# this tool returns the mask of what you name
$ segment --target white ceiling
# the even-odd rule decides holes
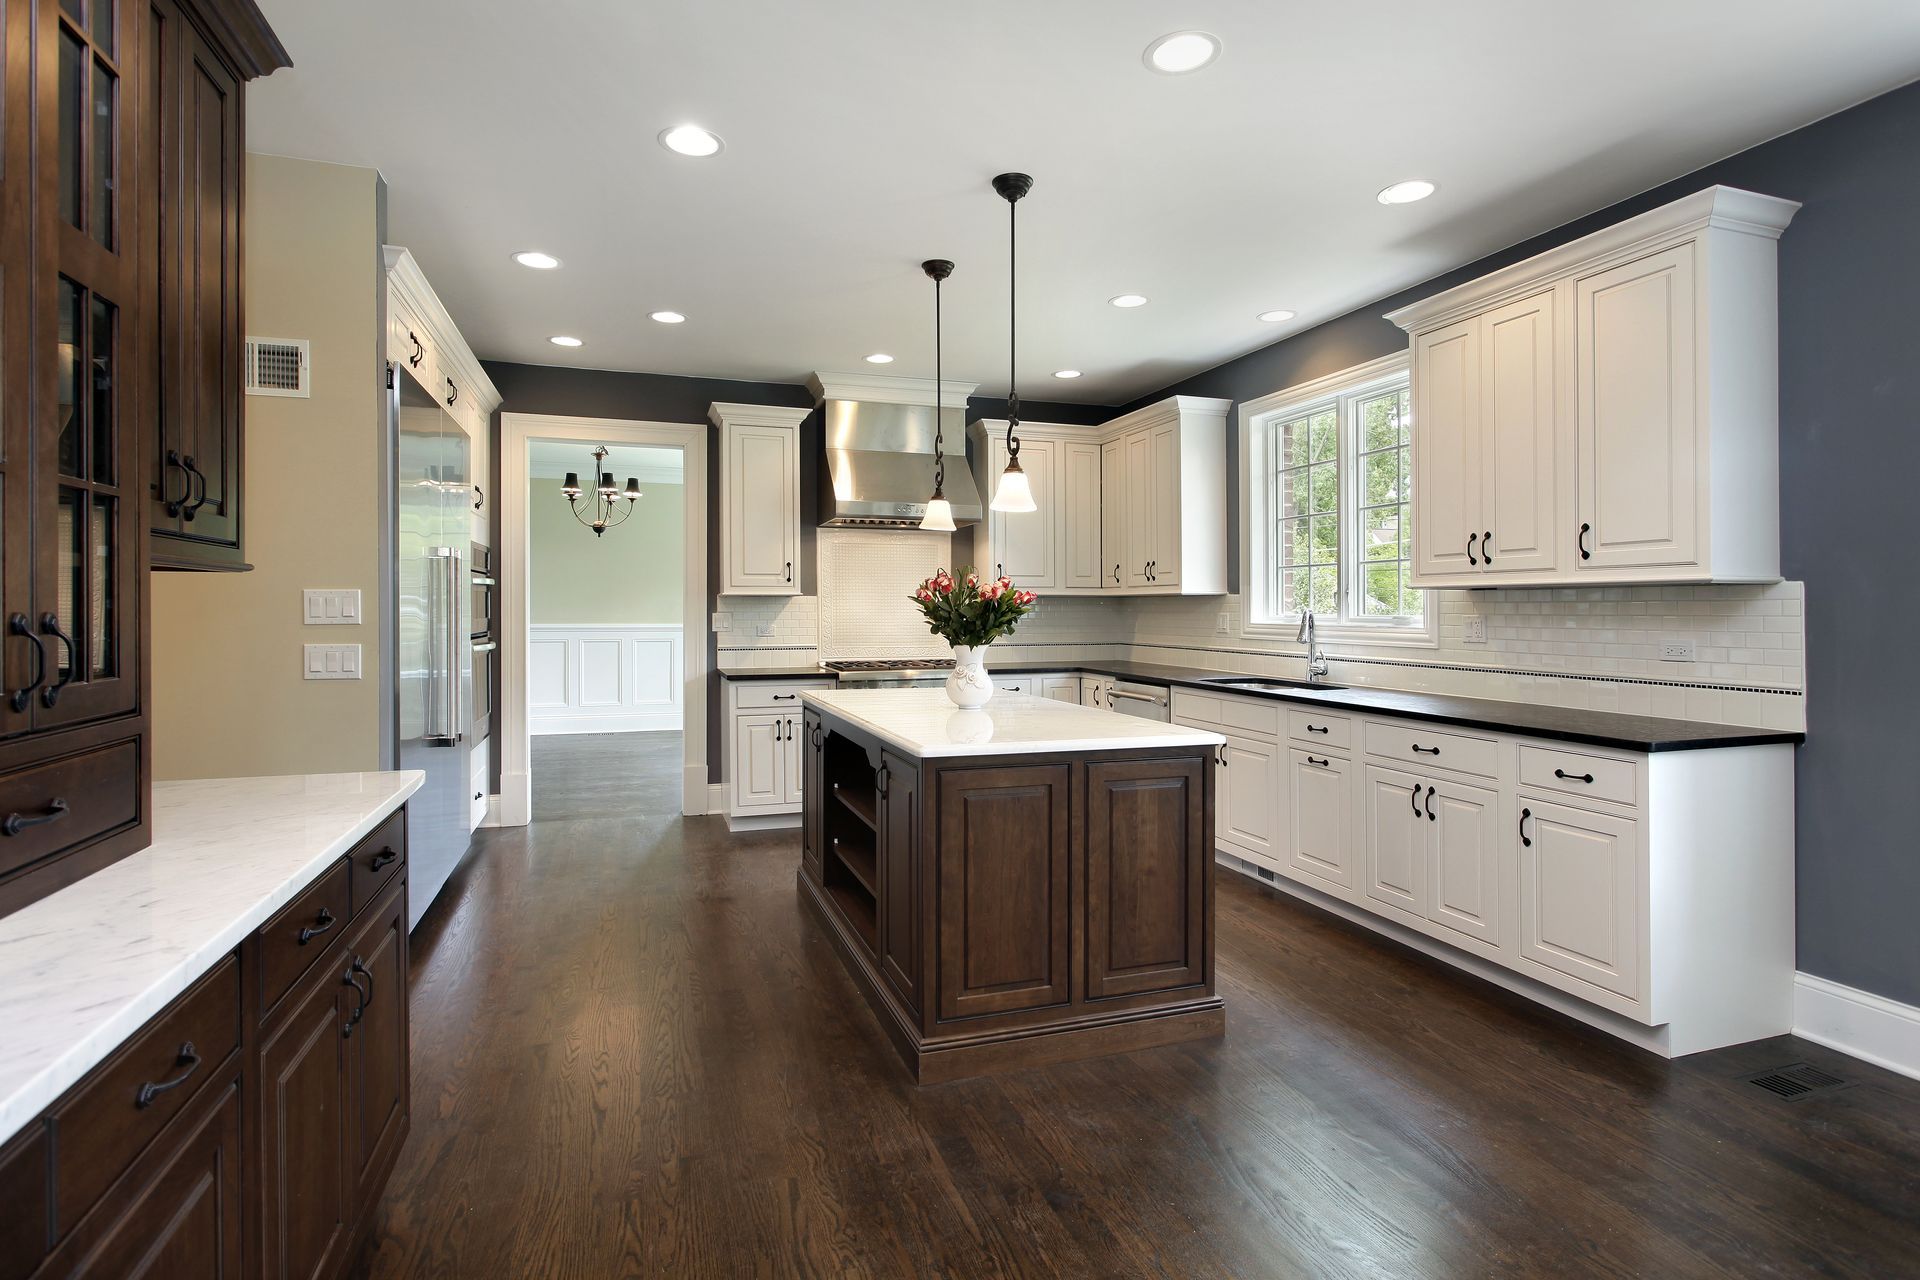
[[[885,0],[260,0],[296,63],[250,89],[249,149],[380,168],[389,183],[390,239],[412,249],[479,356],[539,363],[788,381],[817,369],[932,376],[931,289],[917,263],[941,255],[959,264],[947,287],[946,374],[1003,394],[1007,375],[1006,205],[989,189],[992,174],[1018,168],[1037,180],[1021,209],[1021,387],[1028,397],[1119,403],[1920,76],[1920,4],[1903,0],[1621,0],[1459,0],[1451,5],[1260,0],[980,0],[942,5]],[[1176,78],[1146,71],[1140,55],[1153,37],[1187,27],[1218,33],[1225,51],[1208,70]],[[664,151],[655,135],[682,121],[707,125],[727,142],[720,156],[697,161]],[[1409,176],[1440,183],[1423,204],[1383,208],[1373,193]],[[530,272],[508,255],[539,248],[565,260],[561,271]],[[1148,294],[1149,306],[1118,311],[1105,300],[1123,291]],[[1287,325],[1260,324],[1255,313],[1284,306],[1300,314]],[[679,327],[647,320],[658,308],[687,314]],[[560,332],[586,340],[572,352],[545,341]],[[882,370],[861,363],[874,350],[899,357]],[[1047,376],[1063,366],[1085,371],[1072,383]]]

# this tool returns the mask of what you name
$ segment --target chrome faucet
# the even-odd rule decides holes
[[[1317,643],[1315,614],[1307,609],[1303,614],[1299,631],[1295,639],[1307,644],[1307,677],[1310,682],[1325,677],[1328,671],[1328,659]]]

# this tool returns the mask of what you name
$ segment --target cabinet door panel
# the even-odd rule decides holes
[[[1088,442],[1066,442],[1060,445],[1061,492],[1061,588],[1076,590],[1099,590],[1102,585],[1102,452],[1099,445]]]
[[[1125,533],[1128,552],[1125,570],[1126,584],[1130,587],[1149,586],[1147,566],[1155,554],[1157,484],[1153,472],[1153,443],[1150,431],[1140,430],[1126,437],[1122,442],[1126,458],[1127,507]]]
[[[406,898],[403,881],[374,911],[347,947],[359,964],[354,973],[368,989],[349,1043],[349,1144],[355,1188],[354,1202],[360,1212],[370,1207],[407,1132],[410,1112],[410,1069],[407,982],[408,975]]]
[[[1558,418],[1556,320],[1557,294],[1551,290],[1497,309],[1482,318],[1483,346],[1481,465],[1482,568],[1488,573],[1544,574],[1556,568],[1559,544],[1567,538],[1558,516],[1556,451]]]
[[[1101,449],[1102,502],[1101,519],[1101,586],[1103,590],[1120,591],[1132,583],[1126,568],[1133,551],[1129,534],[1133,496],[1129,476],[1128,458],[1124,439],[1104,443]]]
[[[919,774],[912,762],[883,753],[886,781],[878,857],[879,873],[879,949],[881,970],[904,1002],[917,1013],[921,1007],[922,932],[919,915],[921,871],[915,855],[919,847],[921,808],[919,801]]]
[[[800,716],[791,714],[782,718],[779,732],[781,736],[779,768],[782,801],[785,805],[798,807],[803,801],[804,758],[805,748],[802,738],[803,721]]]
[[[727,587],[798,594],[797,499],[798,476],[797,433],[790,429],[737,426],[725,428],[730,434],[727,476],[731,558],[726,568]]]
[[[983,576],[1011,576],[1023,589],[1053,589],[1060,586],[1058,543],[1060,515],[1055,474],[1056,446],[1051,440],[1037,439],[1022,442],[1020,459],[1036,501],[1036,511],[1017,513],[988,510],[992,562],[976,566]],[[991,475],[995,484],[1008,461],[1003,437],[990,442]]]
[[[1520,953],[1533,961],[1630,998],[1639,998],[1639,859],[1635,823],[1627,819],[1570,808],[1523,794],[1520,830]]]
[[[1177,424],[1169,423],[1150,429],[1149,436],[1150,489],[1152,494],[1152,541],[1149,551],[1151,566],[1148,582],[1155,587],[1177,586],[1180,581],[1182,504],[1181,497],[1180,430]]]
[[[1427,915],[1435,923],[1489,943],[1499,944],[1502,940],[1497,793],[1444,780],[1434,784],[1428,840],[1431,893]]]
[[[1368,897],[1419,915],[1427,914],[1427,820],[1423,804],[1426,784],[1409,774],[1369,765],[1365,774],[1366,798],[1364,809],[1366,825],[1365,892]]]
[[[1218,841],[1233,848],[1269,859],[1275,858],[1278,835],[1276,827],[1280,781],[1279,749],[1273,743],[1234,734],[1228,738],[1218,789]]]
[[[939,772],[937,989],[937,1010],[942,1019],[1029,1009],[1064,1003],[1070,998],[1071,903],[1069,894],[1071,775],[1066,764],[951,770]]]
[[[1574,569],[1684,565],[1698,562],[1694,274],[1692,245],[1683,245],[1576,281],[1576,371],[1580,523],[1588,526],[1584,541],[1591,557],[1574,559]]]
[[[1294,872],[1348,889],[1353,885],[1353,853],[1350,836],[1352,802],[1349,784],[1349,763],[1341,757],[1294,750],[1291,754],[1290,782],[1291,838],[1287,861]]]
[[[785,803],[785,784],[783,774],[783,714],[738,715],[735,720],[732,774],[733,799],[737,808],[780,806]]]
[[[1415,472],[1412,499],[1415,527],[1414,563],[1417,574],[1456,577],[1479,572],[1481,450],[1480,413],[1480,326],[1477,318],[1415,336],[1413,353],[1414,429],[1412,448]],[[1469,539],[1476,549],[1469,560]]]
[[[30,164],[32,114],[28,105],[32,4],[14,3],[0,10],[0,75],[4,75],[4,110],[0,110],[0,338],[0,436],[0,656],[0,670],[7,692],[25,687],[31,675],[30,642],[4,633],[7,619],[16,614],[29,615],[35,607],[29,593],[32,568],[30,522],[33,507],[29,458],[32,435],[29,388],[36,374],[33,346],[21,338],[31,331],[35,308],[33,292],[32,220],[35,207]],[[26,731],[31,725],[32,707],[16,710],[9,699],[0,697],[0,736]]]
[[[262,1041],[259,1081],[262,1122],[258,1176],[263,1207],[261,1247],[269,1280],[305,1280],[332,1275],[351,1232],[351,1181],[349,1176],[347,1066],[349,1004],[342,960],[326,966],[308,995]]]
[[[1205,981],[1206,869],[1212,855],[1206,829],[1204,756],[1187,758],[1087,764],[1086,868],[1087,886],[1086,957],[1089,999],[1167,990]]]
[[[808,875],[817,881],[821,874],[825,794],[823,768],[824,731],[817,713],[809,711],[804,714],[801,749],[803,761],[802,774],[802,821],[803,861]]]

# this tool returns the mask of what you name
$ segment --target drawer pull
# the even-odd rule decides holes
[[[1316,734],[1327,735],[1330,731],[1330,727],[1326,726],[1315,726],[1309,723],[1305,726],[1307,732]]]
[[[370,871],[380,871],[398,859],[398,853],[387,847],[370,860],[369,867]]]
[[[354,1029],[358,1025],[371,998],[371,980],[367,988],[362,988],[357,979],[356,974],[364,971],[360,965],[357,957],[353,957],[341,983],[353,987],[357,996],[356,1005],[342,1031],[343,1037],[350,1037]]]
[[[68,802],[61,798],[55,798],[42,813],[29,815],[16,812],[8,814],[4,820],[0,820],[0,835],[17,836],[24,830],[54,822],[66,816],[70,810]]]
[[[1329,760],[1307,755],[1306,760],[1307,764],[1323,767],[1327,767],[1331,764]]]
[[[181,1068],[179,1074],[170,1079],[158,1082],[147,1082],[142,1084],[136,1096],[135,1103],[137,1108],[143,1109],[151,1105],[160,1095],[181,1085],[202,1065],[192,1041],[182,1043],[175,1064]]]
[[[329,931],[338,922],[329,909],[323,906],[320,910],[313,925],[301,928],[297,936],[298,944],[304,946],[313,939]]]
[[[1437,817],[1434,812],[1432,806],[1432,802],[1436,788],[1430,785],[1426,788],[1425,809],[1426,815],[1430,821],[1437,821]]]
[[[1423,747],[1416,743],[1411,746],[1412,752],[1423,754],[1429,754],[1435,756],[1440,754],[1440,747]]]
[[[1526,824],[1532,816],[1530,808],[1522,808],[1519,823],[1519,833],[1523,847],[1531,847],[1533,842],[1527,833]]]
[[[1569,774],[1556,767],[1554,771],[1555,777],[1565,781],[1576,781],[1586,784],[1592,784],[1595,780],[1593,774],[1589,773],[1578,775]]]
[[[798,694],[787,693],[789,694],[776,694],[772,695],[772,701],[792,701],[797,700]]]

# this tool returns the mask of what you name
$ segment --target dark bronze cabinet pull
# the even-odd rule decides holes
[[[1587,784],[1593,783],[1595,777],[1590,772],[1579,775],[1569,774],[1556,767],[1554,774],[1558,779],[1569,781],[1576,781]]]
[[[1532,816],[1530,808],[1522,808],[1519,823],[1519,833],[1523,847],[1531,847],[1533,842],[1526,832],[1526,824]]]
[[[888,797],[890,786],[890,771],[883,763],[875,772],[876,791],[879,799],[884,800]]]
[[[1425,807],[1425,811],[1426,815],[1430,821],[1438,821],[1432,807],[1432,801],[1436,791],[1435,787],[1430,785],[1426,788]]]
[[[1004,562],[996,562],[996,579],[1000,577],[1004,576]]]
[[[1479,562],[1475,557],[1474,550],[1479,535],[1477,533],[1470,534],[1467,540],[1467,554],[1470,565],[1478,566]]]
[[[66,654],[66,668],[55,682],[42,690],[41,698],[45,707],[52,708],[56,705],[60,692],[78,675],[79,661],[73,638],[62,629],[56,614],[47,611],[41,617],[41,632],[57,639],[64,645]]]
[[[1419,802],[1421,790],[1421,784],[1417,783],[1412,785],[1410,798],[1412,810],[1417,819],[1421,811]]]
[[[798,699],[798,694],[789,693],[787,694],[776,694],[771,696],[773,701],[794,701]]]
[[[476,484],[472,486],[474,491],[475,497],[472,508],[477,511],[482,509],[484,502],[484,492],[481,486]]]
[[[164,510],[169,517],[177,518],[181,516],[186,503],[190,500],[192,492],[192,477],[182,462],[181,456],[177,450],[169,449],[166,454],[165,465],[161,481]],[[174,468],[181,472],[185,487],[185,491],[180,499],[176,500],[166,496],[167,482]]]
[[[177,1087],[185,1082],[202,1063],[192,1041],[181,1044],[175,1064],[181,1069],[178,1075],[164,1081],[143,1083],[136,1094],[135,1107],[143,1109],[151,1105],[161,1094]]]
[[[1591,553],[1586,544],[1586,537],[1591,531],[1591,525],[1582,522],[1577,540],[1581,560],[1591,560]]]
[[[450,377],[445,380],[449,389],[449,394],[446,399],[445,403],[450,407],[454,405],[458,396],[457,387]]]
[[[10,694],[11,707],[17,712],[24,712],[30,703],[32,693],[46,682],[47,658],[44,644],[30,626],[27,616],[23,613],[15,613],[9,616],[8,627],[10,634],[27,638],[34,645],[35,657],[34,673],[28,684]]]
[[[1423,754],[1428,754],[1436,756],[1440,755],[1440,748],[1436,747],[1427,748],[1423,747],[1416,743],[1411,746],[1412,752]]]
[[[364,1002],[360,1005],[360,1016],[364,1016],[364,1012],[373,1005],[375,994],[374,974],[364,965],[362,958],[356,956],[351,959],[350,972],[365,978],[367,983]]]
[[[823,741],[821,726],[814,724],[809,731],[809,742],[816,751],[822,747]]]
[[[793,579],[793,566],[791,561],[785,562],[784,577],[785,582],[792,583]]]
[[[1481,553],[1484,564],[1490,566],[1493,562],[1493,557],[1491,552],[1492,536],[1492,530],[1483,532],[1481,547]]]
[[[1121,569],[1121,565],[1116,562],[1113,572],[1114,583],[1116,586],[1121,585],[1122,580]]]
[[[189,496],[180,516],[185,522],[192,522],[198,512],[207,502],[207,487],[205,474],[201,472],[193,456],[183,456],[181,463],[188,474],[189,482]]]
[[[0,833],[10,837],[19,835],[24,830],[54,822],[66,816],[69,811],[69,804],[64,798],[54,798],[46,809],[37,814],[9,813],[0,823]]]
[[[1306,758],[1308,764],[1324,767],[1328,767],[1331,762],[1327,759],[1323,759],[1308,755]]]
[[[424,346],[414,333],[410,331],[407,337],[414,347],[414,352],[408,359],[409,366],[417,368],[424,358]]]
[[[307,945],[312,939],[329,931],[338,922],[329,909],[323,906],[317,915],[313,925],[302,927],[297,936],[298,945]]]
[[[350,1013],[346,1024],[342,1029],[343,1037],[349,1037],[362,1018],[366,1007],[371,997],[370,989],[362,989],[355,974],[361,969],[355,956],[342,978],[342,984],[352,987],[356,994],[356,1002],[354,1010]]]
[[[1330,733],[1330,727],[1324,726],[1316,726],[1309,724],[1306,727],[1307,732],[1324,735]]]
[[[369,869],[373,871],[378,871],[397,860],[399,856],[397,852],[389,848],[385,848],[377,854],[370,860]]]

